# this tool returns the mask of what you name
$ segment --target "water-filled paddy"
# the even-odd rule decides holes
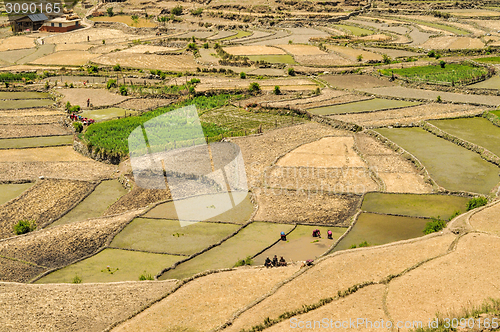
[[[81,116],[93,119],[99,122],[116,118],[120,117],[121,118],[125,116],[137,115],[138,111],[132,111],[120,108],[105,108],[103,109],[87,110],[80,114]]]
[[[26,190],[30,188],[30,187],[34,185],[34,183],[24,183],[22,184],[0,184],[0,205],[4,204],[12,199],[17,197]]]
[[[233,208],[207,220],[212,221],[221,221],[242,224],[248,221],[253,211],[253,205],[250,200],[250,196],[248,194],[244,200]],[[167,202],[157,206],[144,215],[143,217],[148,218],[171,219],[175,220],[179,219],[175,207],[174,202]],[[189,205],[191,201],[194,204],[199,201],[197,197],[184,199],[186,205]],[[211,199],[217,200],[218,195],[209,195]],[[225,195],[224,193],[219,195]]]
[[[491,163],[484,160],[476,153],[433,135],[418,127],[412,128],[394,128],[390,129],[386,128],[377,129],[377,131],[414,155],[420,160],[427,169],[432,178],[440,185],[448,190],[457,191],[467,191],[477,193],[486,194],[500,181],[499,174],[500,169]]]
[[[500,156],[500,144],[498,144],[500,140],[500,127],[495,126],[487,119],[480,117],[473,118],[466,118],[443,120],[428,121],[432,124],[450,134],[483,147],[489,150],[498,156]]]
[[[107,180],[101,182],[90,195],[85,198],[82,202],[62,217],[50,225],[53,226],[70,223],[76,221],[99,217],[111,205],[127,192],[117,180]]]
[[[80,277],[83,283],[90,283],[95,282],[99,283],[123,281],[139,281],[140,275],[145,273],[150,274],[154,277],[158,273],[164,268],[171,265],[182,258],[182,256],[178,256],[148,253],[116,249],[105,249],[96,255],[56,271],[42,278],[36,282],[40,284],[49,283],[71,283],[76,275]],[[109,265],[109,272],[107,268]]]
[[[414,106],[422,103],[388,99],[373,98],[375,99],[366,100],[355,102],[337,105],[333,105],[329,106],[310,109],[307,110],[314,114],[324,115],[365,112],[396,108]]]
[[[280,239],[280,232],[283,231],[286,233],[292,229],[294,225],[284,224],[279,224],[260,222],[254,222],[226,241],[219,246],[215,247],[191,260],[181,264],[174,269],[167,272],[160,277],[161,280],[170,279],[182,279],[203,271],[212,269],[229,268],[233,266],[239,260],[244,259],[248,256],[253,256],[276,241]]]
[[[475,88],[494,89],[500,89],[500,76],[494,76],[490,78],[481,82],[471,85],[468,87]]]
[[[114,238],[111,244],[112,247],[134,249],[153,252],[168,253],[190,255],[218,242],[233,233],[241,226],[232,224],[198,222],[181,228],[179,220],[136,218],[122,231]]]
[[[448,195],[433,195],[401,194],[377,193],[367,193],[364,198],[361,208],[363,211],[419,217],[439,217],[442,219],[449,219],[452,214],[456,211],[465,212],[468,198]]]
[[[21,99],[49,99],[50,97],[49,93],[45,93],[35,92],[25,91],[27,92],[0,92],[0,99],[18,100]]]
[[[304,261],[310,259],[314,259],[327,251],[335,242],[348,228],[332,227],[322,227],[316,226],[298,225],[287,237],[287,241],[281,241],[254,258],[254,265],[263,265],[267,256],[272,259],[276,254],[279,259],[282,255],[288,263],[292,259],[292,261]],[[321,233],[321,238],[316,238],[312,237],[312,230],[319,229]],[[331,240],[327,238],[327,230],[331,230],[333,234]]]
[[[34,137],[24,138],[0,139],[0,149],[10,149],[23,148],[40,147],[55,146],[68,145],[72,145],[73,141],[73,135],[65,135],[63,136]]]
[[[368,213],[362,213],[359,216],[355,225],[347,235],[339,243],[333,251],[337,251],[351,248],[351,246],[360,244],[366,241],[370,246],[379,245],[412,238],[423,236],[423,232],[426,224],[430,219],[394,216]]]
[[[294,59],[291,55],[285,54],[287,55],[247,55],[248,59],[252,61],[263,61],[271,63],[278,63],[293,64],[297,64]]]
[[[31,108],[47,106],[52,105],[54,102],[50,99],[22,99],[18,100],[5,100],[0,103],[0,109],[16,109]]]

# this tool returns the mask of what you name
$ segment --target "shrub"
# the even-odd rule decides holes
[[[189,94],[194,95],[195,93],[195,88],[193,86],[189,86],[188,90]]]
[[[281,93],[280,87],[277,85],[274,87],[274,91],[273,91],[275,95],[280,95]]]
[[[288,69],[288,75],[291,76],[295,76],[296,74],[295,70],[293,70],[295,69],[291,67],[289,68]]]
[[[105,40],[103,38],[102,42],[103,46],[105,44]]]
[[[109,17],[112,17],[114,14],[113,9],[114,8],[110,7],[106,9],[106,11]]]
[[[47,91],[50,87],[50,85],[48,81],[47,80],[45,84],[45,88]]]
[[[78,105],[74,105],[70,107],[68,111],[70,112],[68,113],[76,113],[80,111],[81,109],[82,108]]]
[[[73,127],[74,125],[75,130],[77,133],[81,133],[83,131],[83,127],[82,123],[78,122],[73,122]]]
[[[203,46],[204,49],[208,49],[209,47],[209,43],[207,42],[208,43],[204,43]]]
[[[115,88],[117,87],[117,83],[116,79],[111,79],[107,81],[107,86],[106,84],[107,89]]]
[[[178,16],[182,15],[183,11],[183,7],[180,5],[179,5],[175,7],[171,10],[171,14],[176,15],[174,16]]]
[[[318,95],[321,93],[321,89],[318,87],[317,87],[314,92],[317,96]]]
[[[136,16],[135,14],[131,16],[131,19],[135,22],[137,22],[139,18],[137,14]]]
[[[439,219],[439,215],[438,218],[432,218],[432,221],[426,223],[426,226],[423,232],[425,235],[440,231],[446,227],[446,221]]]
[[[121,85],[119,89],[120,94],[123,96],[127,96],[128,94],[128,90],[126,86],[125,85]]]
[[[191,84],[196,84],[201,82],[201,80],[197,78],[193,78],[188,82]]]
[[[440,54],[436,54],[435,57],[437,59],[438,59],[442,56]]]
[[[357,56],[357,61],[360,62],[363,60],[363,55],[361,54]]]
[[[257,93],[261,91],[260,85],[258,83],[254,82],[252,82],[251,84],[250,82],[249,91],[251,93]]]
[[[96,73],[98,73],[99,69],[99,67],[95,65],[93,65],[89,67],[88,66],[87,70],[89,74]]]
[[[461,214],[461,211],[457,210],[450,216],[449,221],[450,221]]]
[[[19,220],[18,223],[13,226],[14,234],[19,235],[24,234],[32,231],[36,229],[36,222],[33,220]]]
[[[234,267],[244,266],[246,265],[250,265],[254,262],[253,261],[251,256],[247,256],[246,259],[239,260],[235,263]]]
[[[199,8],[191,10],[191,14],[194,16],[201,16],[202,12],[203,12],[203,8]]]
[[[445,68],[446,62],[442,60],[439,62],[441,68]]]
[[[436,102],[441,103],[442,101],[441,97],[439,94],[436,99]]]
[[[151,274],[147,273],[146,272],[145,270],[144,273],[140,275],[139,280],[140,281],[150,280],[154,280],[154,278]]]
[[[436,54],[434,50],[432,50],[428,52],[427,56],[430,57],[435,57],[436,55]]]
[[[76,276],[72,279],[72,283],[77,284],[83,283],[82,282],[82,280],[78,275],[74,275]]]
[[[116,71],[121,71],[121,66],[119,64],[115,64],[117,65],[113,66],[113,70]]]
[[[487,204],[487,199],[484,197],[475,197],[471,199],[470,199],[467,204],[467,211],[483,206]]]
[[[246,74],[244,72],[240,72],[240,78],[242,79],[246,79]]]
[[[383,59],[383,63],[386,64],[390,64],[391,62],[391,58],[385,54],[382,55]]]
[[[68,111],[68,113],[71,107],[71,105],[69,101],[68,100],[65,106],[66,111]]]
[[[189,50],[193,51],[198,49],[196,43],[189,43],[187,46],[188,50]]]
[[[74,88],[74,84],[72,83],[70,83],[69,87],[72,88]]]
[[[370,246],[368,242],[366,241],[361,242],[358,246],[359,248],[363,247],[367,247]]]

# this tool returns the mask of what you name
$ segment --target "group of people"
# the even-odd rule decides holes
[[[89,125],[94,123],[95,121],[95,120],[84,117],[81,116],[73,113],[73,114],[70,115],[70,119],[74,121],[78,121],[82,122],[83,125]]]
[[[321,238],[321,234],[319,229],[315,229],[314,231],[313,229],[312,235],[313,237],[317,237]],[[333,234],[331,230],[329,230],[328,229],[327,234],[328,239],[333,239]]]
[[[264,265],[268,268],[273,267],[287,266],[287,264],[282,255],[278,261],[277,255],[274,255],[274,257],[272,261],[269,257],[266,258],[265,263]]]

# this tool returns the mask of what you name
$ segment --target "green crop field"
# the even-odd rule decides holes
[[[47,106],[52,105],[54,102],[50,99],[22,99],[18,100],[5,100],[0,102],[0,109],[16,109],[31,108]]]
[[[21,184],[0,184],[0,205],[1,205],[7,202],[12,199],[17,197],[26,190],[30,188],[35,183],[25,183]]]
[[[483,58],[478,58],[474,59],[475,61],[480,62],[492,64],[496,64],[500,63],[500,57],[485,57]]]
[[[66,135],[64,136],[54,136],[40,137],[18,138],[4,139],[0,139],[0,149],[12,149],[21,148],[42,147],[55,146],[68,145],[72,145],[73,141],[73,135]]]
[[[354,26],[350,25],[341,24],[337,24],[333,26],[342,30],[348,31],[351,35],[358,36],[371,35],[375,33],[374,31],[367,29]]]
[[[427,169],[433,179],[440,185],[448,190],[457,191],[466,191],[483,194],[488,194],[493,187],[499,182],[498,174],[500,169],[494,165],[482,159],[477,153],[470,151],[444,139],[435,136],[418,127],[412,128],[395,128],[391,129],[385,128],[375,130],[388,138],[417,157]]]
[[[352,245],[358,245],[365,241],[371,246],[384,244],[413,238],[423,236],[423,231],[427,223],[430,219],[407,217],[393,216],[369,213],[362,213],[359,216],[355,225],[347,235],[339,243],[335,248],[334,251],[349,249]]]
[[[364,211],[371,212],[410,216],[415,217],[438,217],[448,220],[456,211],[465,212],[468,200],[468,198],[455,196],[443,195],[428,195],[406,194],[372,193],[367,193],[364,197],[361,209]]]
[[[474,118],[468,118],[428,121],[432,124],[446,132],[452,135],[481,146],[487,149],[500,157],[500,127],[496,126],[486,119],[481,117],[476,117]]]
[[[153,252],[191,255],[209,246],[218,242],[228,236],[237,230],[242,226],[231,224],[226,224],[199,222],[181,228],[179,221],[175,220],[159,219],[136,218],[122,231],[114,238],[111,244],[112,247],[134,249]]]
[[[216,41],[225,41],[229,40],[242,38],[245,37],[250,36],[252,33],[248,31],[239,30],[236,35],[226,37],[224,38],[219,39]]]
[[[476,67],[466,64],[446,64],[444,69],[441,66],[436,64],[436,65],[421,66],[405,68],[383,69],[379,71],[383,74],[389,76],[393,73],[400,76],[422,80],[424,81],[458,83],[463,80],[469,80],[488,74],[488,69],[481,67]]]
[[[27,92],[0,92],[0,100],[5,99],[15,100],[26,99],[49,99],[50,97],[49,93],[45,93],[35,92],[25,91]]]
[[[107,108],[103,109],[87,110],[80,114],[81,116],[93,119],[98,122],[100,122],[121,117],[133,115],[137,115],[138,112],[119,108]]]
[[[285,54],[283,55],[249,55],[245,57],[247,57],[252,61],[264,61],[270,63],[279,63],[290,64],[292,65],[297,64],[293,57],[291,55]]]
[[[94,218],[101,216],[105,210],[127,192],[123,187],[118,180],[108,180],[100,183],[90,195],[85,198],[82,202],[62,217],[50,225],[53,226],[70,223],[76,221]]]
[[[374,99],[367,100],[343,104],[338,105],[334,105],[310,109],[307,110],[313,114],[328,115],[334,114],[355,113],[373,111],[395,108],[414,106],[422,103],[417,102],[413,102],[397,100],[385,99],[374,98]]]
[[[229,268],[233,266],[239,259],[244,259],[248,256],[253,256],[270,245],[279,240],[281,231],[287,232],[293,228],[293,225],[283,224],[277,224],[261,222],[254,222],[245,228],[236,235],[223,243],[219,246],[213,248],[189,261],[180,264],[174,269],[167,272],[160,277],[161,280],[170,279],[182,279],[203,271],[212,269]]]
[[[128,138],[131,132],[139,126],[159,115],[166,113],[181,107],[194,104],[200,112],[226,105],[231,97],[236,97],[226,94],[222,94],[209,97],[202,96],[187,100],[183,102],[165,107],[161,107],[153,111],[147,112],[140,115],[93,124],[86,131],[84,137],[92,146],[97,147],[102,151],[113,154],[122,155],[128,154]],[[221,134],[229,135],[233,132],[229,129],[220,127],[210,123],[202,123],[204,134],[209,137],[220,137]],[[184,137],[179,137],[179,133],[173,131],[169,133],[178,140],[182,140]]]
[[[170,266],[183,257],[177,256],[140,252],[116,249],[106,249],[91,257],[53,272],[37,281],[38,284],[53,283],[71,283],[74,277],[77,276],[81,278],[83,283],[98,283],[124,281],[138,281],[141,274],[146,273],[154,276],[165,268]]]

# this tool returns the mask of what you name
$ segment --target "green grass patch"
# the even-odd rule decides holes
[[[286,54],[284,55],[248,55],[249,60],[254,61],[264,61],[270,63],[274,63],[293,64],[291,65],[297,64],[294,59],[291,55]]]
[[[488,194],[493,187],[497,184],[499,180],[498,176],[499,168],[492,164],[482,159],[478,154],[436,136],[418,127],[412,128],[383,128],[375,130],[388,138],[418,158],[427,169],[433,179],[440,185],[448,190],[457,191],[466,191],[483,194]]]
[[[38,137],[20,138],[4,139],[0,139],[0,149],[12,149],[23,148],[42,147],[55,146],[68,145],[72,145],[73,141],[73,135],[67,135],[65,136],[58,136]]]
[[[17,197],[21,194],[26,190],[33,186],[34,183],[25,183],[21,184],[0,184],[0,205],[4,204],[12,199]]]
[[[355,225],[351,230],[339,243],[333,251],[337,251],[352,248],[354,244],[357,246],[365,242],[371,246],[384,244],[413,238],[422,236],[422,231],[429,219],[385,215],[369,213],[361,213],[359,216]]]
[[[0,73],[0,80],[1,82],[8,81],[14,81],[33,80],[35,79],[39,76],[35,73],[31,73],[33,72],[27,73],[14,73],[7,72],[3,73]]]
[[[69,212],[59,219],[54,222],[51,226],[59,225],[101,216],[108,207],[115,202],[122,196],[128,192],[123,187],[118,180],[108,180],[100,183],[90,195],[88,196],[79,204]]]
[[[379,193],[367,193],[364,197],[361,208],[363,211],[381,213],[410,216],[415,217],[425,217],[429,218],[435,216],[439,216],[444,219],[449,219],[456,211],[465,212],[467,206],[468,198],[448,195],[397,194]]]
[[[224,38],[219,39],[216,41],[225,41],[235,39],[243,38],[251,35],[253,33],[248,31],[239,30],[236,35],[226,37]]]
[[[488,74],[488,70],[483,67],[477,67],[467,64],[446,64],[444,68],[439,65],[432,65],[412,67],[405,68],[385,69],[379,70],[382,74],[390,76],[393,72],[397,75],[409,78],[432,82],[439,82],[458,83],[461,81],[465,81],[477,78]]]
[[[132,116],[137,115],[138,111],[132,111],[120,108],[105,108],[103,109],[87,110],[82,113],[81,116],[93,119],[97,122],[100,122],[118,118],[121,118],[125,116]]]
[[[334,25],[334,27],[335,27],[348,32],[350,34],[356,36],[362,36],[371,35],[375,33],[374,31],[367,29],[350,25],[340,24]]]
[[[233,267],[236,262],[249,256],[253,255],[280,239],[280,231],[289,232],[293,227],[293,225],[289,225],[259,222],[254,222],[245,228],[236,235],[229,239],[219,246],[215,247],[191,260],[181,264],[174,269],[169,271],[159,278],[163,280],[168,279],[182,279],[203,271],[213,269],[228,268]]]
[[[5,100],[0,103],[0,109],[18,109],[31,108],[48,106],[53,104],[54,102],[50,99],[24,99],[20,100]]]
[[[97,22],[116,22],[123,23],[130,26],[138,28],[143,28],[143,27],[147,28],[156,27],[156,24],[144,18],[137,18],[134,20],[131,16],[119,15],[115,15],[117,16],[107,17],[97,17],[91,18],[92,21]]]
[[[92,146],[97,147],[102,151],[112,154],[124,155],[128,154],[128,137],[134,129],[157,116],[171,111],[184,106],[193,105],[197,107],[199,113],[211,109],[217,108],[226,105],[231,97],[236,97],[226,94],[220,94],[220,95],[208,97],[202,96],[191,99],[166,107],[161,107],[155,110],[141,114],[140,116],[135,116],[98,123],[91,125],[85,133],[84,138]],[[205,135],[210,138],[215,137],[220,137],[221,134],[231,134],[231,128],[222,128],[214,124],[202,122],[202,127]],[[179,140],[183,139],[178,132],[171,131],[171,135]]]
[[[440,231],[446,227],[446,221],[438,218],[432,218],[432,221],[431,221],[427,223],[423,232],[425,235]]]
[[[124,281],[137,281],[140,275],[147,271],[147,273],[156,274],[166,267],[170,266],[183,257],[178,256],[166,255],[115,249],[106,249],[91,257],[56,271],[40,279],[36,283],[40,284],[53,283],[71,283],[76,274],[84,284],[93,282],[98,283]]]
[[[253,211],[253,205],[248,194],[240,203],[233,208],[220,214],[208,219],[210,221],[218,221],[242,224],[248,221]],[[177,204],[181,204],[184,206],[197,206],[198,211],[194,212],[196,217],[200,215],[199,209],[205,208],[210,210],[213,208],[212,204],[219,206],[218,202],[222,201],[226,194],[213,194],[205,196],[198,196],[177,201]],[[169,219],[174,220],[178,220],[179,218],[176,212],[174,202],[167,202],[157,206],[144,215],[145,218]],[[194,219],[186,219],[190,221]]]
[[[396,17],[398,18],[394,18],[394,19],[401,21],[414,23],[434,28],[446,31],[453,33],[457,35],[469,35],[470,33],[471,32],[461,29],[455,27],[442,24],[425,21],[419,20],[400,18],[402,17]]]
[[[467,211],[472,210],[479,207],[487,205],[488,202],[486,198],[484,197],[475,197],[471,199],[470,199],[467,205]]]
[[[160,252],[189,255],[193,254],[221,240],[234,232],[241,226],[237,225],[199,222],[181,228],[179,220],[136,218],[121,232],[114,238],[111,244],[112,247],[135,249],[153,252]]]
[[[50,97],[49,93],[32,92],[28,91],[24,92],[0,92],[0,100],[7,99],[13,100],[28,99],[49,99]]]
[[[495,111],[491,111],[489,112],[495,115],[500,118],[500,110],[496,110]]]
[[[497,143],[500,141],[500,127],[496,126],[486,119],[481,117],[476,117],[472,118],[466,118],[443,120],[434,120],[429,122],[444,131],[452,135],[485,148],[500,157],[500,144]]]
[[[367,100],[343,104],[338,105],[334,105],[310,109],[307,110],[314,114],[327,115],[336,114],[351,113],[355,113],[373,111],[395,108],[414,106],[422,104],[418,102],[412,102],[399,100],[385,99],[375,98],[373,99]]]
[[[482,58],[478,58],[474,59],[474,61],[491,64],[499,64],[500,62],[500,57],[486,57]]]
[[[482,81],[468,86],[471,88],[475,88],[494,89],[500,89],[500,76],[494,76],[492,77]]]

